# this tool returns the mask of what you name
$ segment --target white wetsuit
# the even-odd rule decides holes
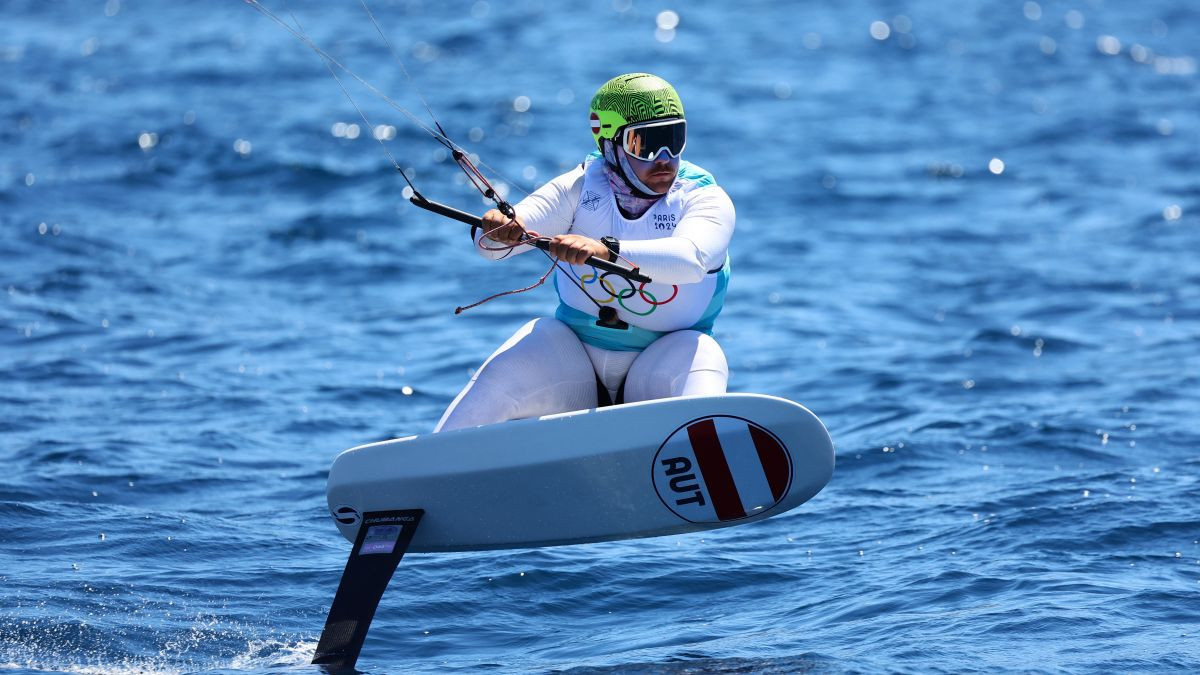
[[[728,247],[736,223],[732,203],[708,172],[682,161],[673,187],[637,219],[626,219],[621,213],[597,152],[579,166],[544,185],[514,207],[528,229],[546,237],[571,232],[597,239],[612,235],[620,241],[620,254],[654,281],[638,285],[588,267],[560,263],[554,281],[561,302],[553,318],[540,318],[527,323],[487,359],[443,415],[435,432],[593,407],[598,404],[597,379],[615,402],[623,383],[623,401],[630,402],[684,395],[724,393],[729,372],[723,352],[711,335],[713,323],[722,307],[729,276]],[[624,330],[596,325],[600,306],[611,306],[629,327]],[[478,233],[475,248],[484,256],[495,260],[511,255],[500,247]],[[532,246],[513,248],[511,256],[532,250]]]

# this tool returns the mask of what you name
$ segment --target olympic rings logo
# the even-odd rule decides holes
[[[625,310],[637,316],[646,316],[653,313],[659,306],[672,302],[678,296],[678,285],[672,285],[671,295],[665,299],[660,301],[651,291],[647,290],[645,281],[635,287],[632,281],[608,272],[601,274],[593,267],[591,273],[580,276],[570,266],[566,269],[583,285],[599,285],[609,297],[603,299],[592,297],[595,301],[602,305],[611,303],[615,301]],[[639,298],[650,307],[644,311],[639,311],[627,305],[625,301],[635,297]],[[618,289],[614,285],[613,278],[624,283],[626,287]]]

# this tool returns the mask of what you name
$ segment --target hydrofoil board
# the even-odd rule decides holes
[[[803,406],[782,398],[753,394],[730,394],[639,402],[374,443],[347,450],[336,458],[329,474],[327,497],[330,511],[342,535],[354,543],[360,529],[362,513],[421,508],[425,514],[407,549],[413,552],[467,551],[574,544],[684,533],[742,524],[783,513],[815,496],[831,478],[834,466],[834,446],[822,422]]]

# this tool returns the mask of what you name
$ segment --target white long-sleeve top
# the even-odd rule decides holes
[[[599,156],[594,154],[579,166],[553,179],[514,206],[527,228],[547,237],[574,232],[596,239],[611,235],[620,241],[620,254],[653,280],[650,284],[634,284],[586,266],[561,264],[554,281],[561,300],[556,316],[570,325],[584,342],[603,348],[639,351],[665,333],[688,328],[711,334],[712,323],[721,308],[728,281],[728,249],[735,225],[735,212],[730,198],[707,171],[683,161],[671,190],[638,219],[629,220],[620,213]],[[612,306],[630,327],[624,331],[594,325],[600,306]],[[478,233],[475,248],[491,260],[506,257],[507,250],[487,250],[498,246]],[[520,245],[512,254],[528,252],[533,247]]]

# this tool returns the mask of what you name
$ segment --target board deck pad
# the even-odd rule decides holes
[[[327,495],[330,512],[344,537],[356,541],[362,513],[403,509],[424,509],[425,515],[407,550],[414,552],[485,550],[572,544],[693,532],[749,522],[788,511],[816,495],[833,475],[835,448],[822,422],[804,407],[786,399],[754,394],[668,398],[392,440],[356,447],[338,455],[330,472]]]

